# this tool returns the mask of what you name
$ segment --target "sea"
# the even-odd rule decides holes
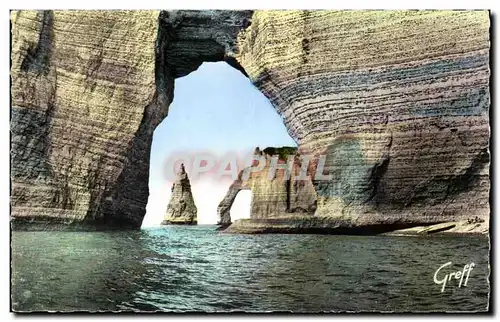
[[[35,232],[13,231],[11,237],[11,309],[16,312],[141,312],[254,313],[280,312],[289,313],[410,312],[479,312],[488,310],[490,289],[489,236],[367,236],[292,234],[263,234],[259,235],[229,234],[218,231],[214,225],[165,226],[134,231],[85,232],[65,232],[47,231]]]

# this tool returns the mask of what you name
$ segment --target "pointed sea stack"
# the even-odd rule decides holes
[[[181,164],[180,170],[177,174],[177,177],[172,187],[172,193],[170,201],[167,207],[166,214],[161,224],[164,225],[197,225],[197,209],[192,195],[190,182],[183,164]]]

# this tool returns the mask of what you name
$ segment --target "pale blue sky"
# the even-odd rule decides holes
[[[256,89],[244,75],[224,62],[217,63],[205,63],[196,71],[175,81],[174,100],[170,106],[168,116],[155,130],[151,152],[150,185],[150,197],[145,224],[151,225],[159,222],[164,214],[170,195],[171,182],[167,182],[164,175],[165,160],[179,151],[210,151],[221,154],[236,151],[251,151],[257,146],[264,148],[268,146],[297,146],[288,134],[281,118],[264,95]],[[192,182],[193,192],[198,209],[200,222],[215,223],[217,206],[231,182],[215,183]],[[242,205],[246,203],[250,200],[245,200]]]

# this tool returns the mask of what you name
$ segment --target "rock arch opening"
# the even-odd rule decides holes
[[[232,214],[232,221],[244,218],[251,218],[251,212],[252,192],[249,190],[241,190],[237,195],[230,209],[230,213]]]
[[[154,131],[150,157],[149,188],[150,194],[142,227],[159,225],[162,221],[168,204],[171,199],[173,180],[172,175],[182,161],[185,165],[191,184],[191,190],[198,212],[198,224],[215,224],[220,221],[217,209],[235,178],[230,175],[234,160],[240,169],[235,169],[233,173],[237,174],[243,166],[247,157],[253,153],[255,147],[280,146],[296,146],[295,142],[288,134],[282,120],[265,96],[254,87],[246,76],[223,62],[203,63],[196,71],[175,80],[174,98],[169,107],[168,115]],[[229,203],[234,219],[250,217],[250,190]],[[209,166],[200,159],[215,159],[215,165],[209,170],[199,169]],[[231,162],[223,176],[220,171],[220,166]]]

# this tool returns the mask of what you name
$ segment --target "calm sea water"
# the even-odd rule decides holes
[[[217,232],[214,226],[168,227],[129,232],[12,232],[12,308],[17,311],[43,310],[60,311],[102,310],[155,311],[205,311],[209,312],[246,311],[258,312],[271,311],[313,312],[334,311],[482,311],[487,309],[489,292],[489,241],[487,237],[407,237],[300,235],[231,235]],[[443,269],[440,278],[453,271],[463,270],[464,265],[475,262],[466,287],[458,288],[458,280],[452,279],[441,294],[441,286],[433,282],[434,272],[450,260],[453,264]]]

